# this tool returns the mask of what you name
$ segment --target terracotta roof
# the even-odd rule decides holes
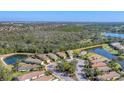
[[[58,52],[56,53],[59,57],[63,58],[66,58],[66,53],[64,52]]]
[[[50,60],[47,56],[46,54],[39,54],[35,56],[39,57],[38,58],[44,61]]]
[[[97,67],[98,70],[106,72],[111,70],[111,68],[107,66],[102,66],[104,67]]]
[[[112,71],[114,72],[106,73],[104,75],[100,75],[96,77],[100,80],[110,80],[114,78],[120,78],[120,74],[116,73],[118,72]]]
[[[56,60],[58,59],[57,55],[52,53],[49,53],[47,54],[51,59]]]
[[[51,75],[49,76],[42,76],[32,81],[50,81],[54,79],[55,78]]]
[[[34,77],[38,77],[43,74],[45,73],[42,71],[34,71],[36,72],[31,72],[27,74],[25,74],[21,76],[18,77],[19,82],[20,81],[24,81],[28,79],[30,80],[31,79]]]
[[[92,68],[101,67],[107,66],[107,64],[103,62],[98,62],[100,63],[96,63],[92,64]]]

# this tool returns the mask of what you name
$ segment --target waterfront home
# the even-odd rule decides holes
[[[24,61],[25,63],[38,64],[44,65],[42,64],[44,63],[40,60],[36,58],[35,59],[30,57],[26,58]]]
[[[42,71],[34,71],[36,72],[31,72],[27,74],[25,74],[21,76],[18,77],[17,80],[22,81],[30,81],[38,78],[42,76],[44,76],[44,72]]]
[[[19,66],[17,70],[20,71],[29,71],[38,67],[38,65],[34,64],[24,64],[20,66]]]
[[[67,54],[70,59],[73,59],[73,51],[71,50],[69,50],[65,52],[67,53]]]
[[[67,57],[65,52],[57,52],[56,55],[63,59],[67,59],[65,58]]]
[[[114,43],[109,44],[116,49],[120,50],[124,50],[124,46],[122,45],[118,42],[114,42]]]
[[[95,63],[90,66],[93,68],[102,67],[107,66],[107,64],[103,62],[97,62],[99,63]]]
[[[91,61],[92,64],[102,62],[106,62],[106,63],[110,61],[109,59],[105,57],[95,53],[91,52],[90,51],[87,55],[87,57],[90,63]]]
[[[100,80],[115,80],[120,78],[120,74],[116,73],[118,72],[113,71],[112,72],[106,73],[102,75],[97,76],[97,79]]]
[[[51,63],[51,59],[50,61],[49,56],[48,58],[46,54],[37,54],[36,57],[41,60],[47,63]]]
[[[58,57],[56,54],[52,53],[49,53],[47,54],[52,60],[57,61]]]

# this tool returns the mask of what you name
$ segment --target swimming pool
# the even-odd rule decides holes
[[[92,49],[91,52],[93,52],[97,54],[101,55],[109,59],[117,59],[117,56],[113,55],[107,51],[101,48],[95,48],[97,49]]]
[[[9,65],[9,64],[13,64],[17,62],[18,61],[23,60],[27,58],[27,55],[23,55],[15,54],[17,55],[13,55],[5,58],[4,61],[5,63]]]
[[[124,34],[111,33],[105,33],[107,32],[103,33],[104,36],[109,37],[121,38],[124,39]]]

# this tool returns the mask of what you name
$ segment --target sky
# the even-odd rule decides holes
[[[63,22],[67,22],[65,21],[70,22],[124,22],[124,12],[122,11],[123,12],[119,11],[121,12],[113,11],[114,12],[110,11],[0,11],[0,21],[48,21]]]

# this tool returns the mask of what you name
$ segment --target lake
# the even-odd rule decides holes
[[[102,48],[95,48],[97,49],[92,49],[91,52],[93,52],[97,54],[101,55],[109,59],[117,59],[117,56],[113,55],[107,51]]]
[[[111,33],[103,33],[104,36],[109,37],[121,38],[124,39],[124,34]]]
[[[18,61],[20,61],[26,59],[28,57],[25,55],[13,55],[11,56],[10,56],[4,59],[4,62],[9,65],[9,64],[13,64],[17,62]]]
[[[124,70],[124,60],[118,63],[121,65],[123,72]]]

